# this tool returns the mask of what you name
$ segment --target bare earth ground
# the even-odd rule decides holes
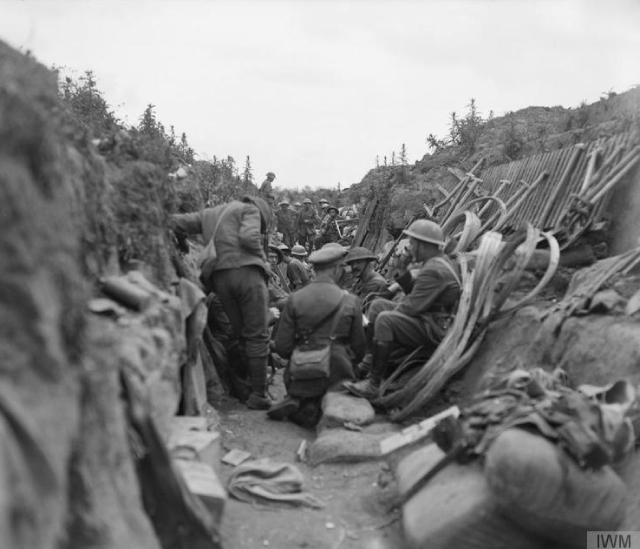
[[[268,420],[264,411],[251,411],[234,399],[223,395],[214,404],[221,417],[220,431],[222,442],[222,455],[234,448],[250,452],[255,458],[268,457],[275,461],[292,463],[303,473],[307,490],[326,503],[325,509],[266,507],[240,502],[231,498],[227,501],[222,526],[224,549],[244,549],[260,547],[271,547],[279,549],[309,548],[314,549],[393,549],[402,546],[398,511],[392,509],[396,493],[395,484],[384,461],[353,464],[323,464],[313,468],[296,460],[296,452],[302,440],[307,440],[309,444],[315,439],[315,431],[307,430],[287,421],[281,422]],[[270,389],[272,395],[279,399],[284,393],[280,370]],[[225,486],[233,467],[223,464],[222,480]]]

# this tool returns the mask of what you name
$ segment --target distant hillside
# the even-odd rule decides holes
[[[449,136],[428,136],[432,151],[413,165],[401,165],[383,166],[370,170],[360,182],[349,189],[350,199],[354,202],[365,202],[375,197],[386,204],[384,220],[379,220],[391,234],[397,234],[413,215],[425,213],[422,204],[439,200],[442,196],[437,185],[448,187],[458,180],[452,172],[464,173],[471,169],[480,159],[484,159],[483,168],[562,148],[577,143],[612,135],[640,125],[640,85],[622,93],[611,92],[592,104],[582,104],[575,108],[531,106],[499,117],[484,119],[477,115],[474,104],[463,118],[452,118]]]

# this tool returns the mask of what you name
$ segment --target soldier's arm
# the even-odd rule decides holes
[[[202,232],[202,212],[193,212],[195,213],[178,214],[170,215],[168,223],[169,228],[180,234],[198,234]]]
[[[241,215],[241,222],[239,230],[239,242],[242,247],[256,255],[262,255],[263,251],[263,241],[261,231],[261,222],[260,213],[257,207],[246,203]]]
[[[419,316],[429,311],[435,301],[438,297],[447,287],[447,283],[437,270],[429,269],[420,272],[413,285],[412,291],[407,296],[404,301],[400,304],[396,310],[409,316]]]

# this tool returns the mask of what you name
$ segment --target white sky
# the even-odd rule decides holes
[[[426,135],[445,135],[451,110],[463,114],[472,96],[485,117],[492,109],[496,116],[531,105],[576,107],[582,101],[593,102],[610,89],[620,92],[640,83],[640,0],[535,0],[527,1],[485,0],[412,1],[408,0],[301,0],[293,1],[257,0],[127,0],[0,0],[0,39],[32,53],[46,65],[64,66],[79,73],[91,68],[106,99],[125,122],[135,125],[148,102],[153,104],[160,122],[185,133],[200,159],[233,156],[241,169],[249,154],[257,183],[263,181],[265,172],[274,170],[280,187],[349,185],[358,181],[375,165],[376,155],[389,157],[405,143],[410,163],[427,153]]]

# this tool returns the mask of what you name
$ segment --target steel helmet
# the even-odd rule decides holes
[[[303,245],[294,245],[292,249],[291,250],[291,255],[299,256],[303,257],[307,255],[307,252]]]
[[[295,207],[300,207],[303,205],[298,201],[297,200],[294,204]]]
[[[311,199],[310,198],[306,198],[303,200],[303,204],[311,204],[313,203]]]
[[[378,258],[366,247],[355,247],[349,251],[345,258],[345,262],[348,263],[357,261],[362,260],[374,260]]]
[[[274,173],[273,172],[269,172],[265,175],[268,177],[274,178],[276,177]]]
[[[326,203],[328,204],[328,201],[325,199],[323,198],[319,200],[320,205],[321,204]]]
[[[439,246],[444,246],[444,236],[441,227],[433,221],[421,219],[413,222],[408,229],[404,230],[403,233],[410,237],[423,242],[433,243]]]
[[[279,203],[279,206],[286,205],[286,206],[290,206],[290,203],[286,200],[284,200]]]

